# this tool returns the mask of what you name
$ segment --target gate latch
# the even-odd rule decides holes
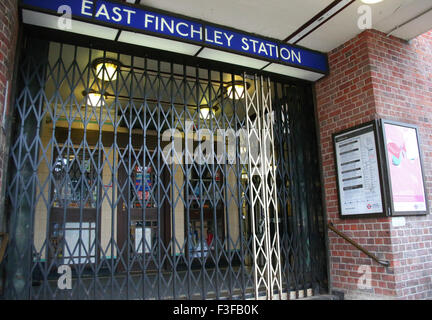
[[[8,243],[9,238],[8,233],[0,232],[0,236],[2,239],[0,249],[0,264],[2,263],[6,250]]]

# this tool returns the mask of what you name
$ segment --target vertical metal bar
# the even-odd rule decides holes
[[[294,290],[297,291],[299,290],[299,280],[301,253],[299,253],[301,242],[299,238],[299,223],[298,221],[299,211],[298,207],[300,202],[298,194],[298,183],[296,165],[295,158],[296,152],[293,137],[294,132],[293,127],[293,119],[291,110],[294,106],[292,101],[290,98],[291,105],[288,106],[288,111],[289,141],[288,147],[289,161],[289,165],[290,169],[289,171],[291,184],[290,185],[290,189],[292,205],[292,224],[293,240],[292,244],[294,247],[295,258],[294,262],[294,280],[295,278]]]
[[[198,169],[198,175],[200,179],[198,183],[199,183],[199,193],[200,215],[200,243],[201,253],[200,257],[201,269],[201,297],[204,301],[206,296],[205,289],[205,263],[203,257],[203,244],[202,240],[204,219],[203,220],[204,210],[204,205],[205,199],[204,201],[203,186],[203,174],[204,170],[202,165],[195,164]],[[201,104],[202,98],[201,100],[200,88],[199,69],[198,66],[195,70],[195,81],[196,85],[195,96],[196,105],[198,106],[197,113],[198,111],[198,127],[197,129],[199,133],[201,129],[201,121],[200,117],[201,111]],[[200,155],[202,155],[202,145],[200,140],[198,146]]]
[[[29,221],[29,231],[30,235],[28,238],[27,250],[29,251],[30,260],[29,263],[30,264],[29,273],[27,276],[27,282],[29,294],[29,298],[32,299],[32,275],[34,267],[37,263],[34,259],[33,249],[34,243],[34,222],[37,202],[36,204],[36,193],[38,182],[38,175],[34,173],[38,171],[37,165],[39,158],[39,143],[35,143],[35,139],[40,141],[41,125],[43,116],[43,99],[40,95],[37,100],[39,100],[34,102],[34,115],[36,122],[36,128],[35,133],[33,137],[33,142],[34,146],[31,148],[34,148],[32,157],[33,161],[33,173],[31,187],[31,200],[30,211],[31,213]],[[42,73],[40,76],[42,83],[38,83],[40,84],[39,94],[45,88],[46,74],[46,65],[45,60],[41,63],[42,69],[41,67]],[[6,105],[3,107],[6,108]]]
[[[258,299],[259,295],[258,265],[257,264],[257,248],[255,211],[255,197],[253,189],[253,182],[252,178],[255,172],[253,165],[252,167],[251,148],[251,143],[250,141],[252,128],[251,127],[252,125],[249,114],[251,108],[249,104],[252,104],[252,99],[256,91],[250,97],[247,91],[245,93],[245,112],[247,136],[248,168],[248,177],[250,184],[250,208],[252,229],[253,245],[253,265],[255,292],[255,299]],[[256,79],[254,79],[255,86],[253,90],[256,90]],[[246,87],[245,75],[244,78],[244,86]]]
[[[186,206],[185,210],[186,220],[186,233],[187,237],[186,244],[185,253],[187,257],[187,275],[188,281],[187,298],[191,300],[191,292],[192,288],[191,277],[192,270],[191,269],[191,253],[189,248],[191,246],[189,234],[190,232],[190,197],[189,190],[191,171],[191,166],[189,163],[189,157],[191,156],[189,153],[189,143],[194,143],[189,141],[189,127],[187,127],[187,115],[190,119],[190,114],[187,108],[188,103],[187,96],[187,89],[188,85],[187,74],[187,69],[186,65],[183,65],[183,72],[184,76],[183,80],[184,84],[184,91],[183,96],[184,102],[185,124],[185,161],[184,161],[186,168],[186,185]]]
[[[309,191],[313,185],[313,181],[311,181],[310,176],[309,170],[304,170],[304,176],[306,177],[305,186],[305,190],[306,217],[307,230],[306,235],[308,245],[306,247],[309,259],[308,263],[307,274],[308,275],[307,279],[308,283],[305,289],[306,290],[313,287],[315,269],[317,264],[314,263],[314,241],[313,237],[314,231],[314,224],[313,220],[314,212],[314,193]],[[308,167],[310,165],[309,158],[306,154],[311,152],[310,148],[306,147],[304,152],[305,156],[304,162],[304,166]],[[302,87],[300,101],[301,107],[306,107],[304,87],[303,89]],[[303,116],[299,113],[300,122],[302,126],[306,126],[306,122]],[[306,297],[306,291],[305,294]]]
[[[148,127],[147,122],[148,100],[147,100],[149,88],[148,88],[150,81],[147,70],[148,63],[148,59],[144,57],[144,71],[141,79],[144,79],[143,92],[143,149],[143,160],[142,158],[144,168],[146,167],[147,161],[147,152],[149,152],[147,145],[147,133]],[[141,272],[142,270],[142,289],[143,299],[145,300],[147,296],[147,288],[146,281],[148,276],[147,273],[147,259],[146,248],[149,247],[150,255],[151,257],[152,252],[151,244],[148,244],[146,240],[145,234],[147,219],[147,205],[145,200],[145,196],[142,197],[144,198],[142,211],[141,213],[143,233],[142,241],[143,249],[142,262],[143,266]],[[145,180],[145,174],[144,172],[143,180]],[[151,199],[150,195],[148,199]],[[150,256],[149,260],[151,260]]]
[[[274,83],[276,104],[274,104],[275,116],[275,135],[279,149],[276,156],[277,156],[278,164],[276,171],[281,183],[281,189],[278,193],[278,200],[280,211],[279,215],[281,218],[283,226],[283,233],[280,234],[281,240],[281,246],[280,250],[281,254],[281,270],[282,275],[283,273],[282,283],[285,282],[285,289],[289,292],[290,285],[289,264],[290,243],[287,219],[288,219],[288,207],[287,203],[289,200],[287,193],[287,189],[286,180],[291,184],[287,175],[287,164],[285,146],[287,142],[285,135],[287,132],[286,125],[286,119],[287,117],[284,113],[285,108],[281,101],[281,96],[279,90],[281,83]]]
[[[170,239],[172,254],[172,272],[171,276],[173,280],[172,287],[173,299],[176,300],[177,298],[176,284],[177,276],[177,268],[176,245],[176,234],[175,230],[176,212],[174,204],[177,202],[174,195],[175,175],[174,169],[174,165],[177,160],[177,154],[175,154],[176,149],[175,151],[171,153],[172,160],[169,167],[170,199],[169,203],[170,207],[171,219],[171,241]],[[174,90],[175,78],[173,77],[174,71],[174,67],[172,61],[170,64],[170,98],[171,102],[170,107],[170,124],[169,129],[175,129],[175,121],[174,114],[175,110],[174,103],[175,103]],[[177,165],[177,170],[179,169]]]
[[[142,161],[143,169],[146,170],[146,161],[148,148],[147,145],[147,98],[147,92],[146,88],[148,80],[147,75],[147,58],[144,59],[145,70],[140,80],[144,79],[143,94],[144,98],[143,105],[143,151]],[[145,239],[146,221],[146,211],[147,205],[145,199],[145,195],[143,195],[143,203],[141,212],[142,226],[142,232],[143,236],[141,241],[143,249],[142,260],[142,264],[143,266],[141,271],[142,273],[142,291],[143,299],[147,298],[146,297],[146,269],[146,252],[147,244]],[[147,183],[145,176],[145,172],[143,172],[143,183]],[[143,192],[145,192],[145,188],[143,185]]]
[[[160,132],[162,128],[161,123],[161,111],[162,107],[161,102],[161,76],[160,72],[161,68],[161,63],[158,59],[157,76],[157,82],[158,86],[157,91],[157,126],[157,135],[158,139],[157,148],[157,201],[157,246],[158,254],[157,252],[158,260],[157,264],[158,274],[157,278],[158,286],[158,299],[161,299],[161,279],[162,275],[161,256],[161,250],[160,246],[161,238],[161,232],[160,228],[161,220],[160,214],[161,196],[160,192],[161,176],[162,173],[160,169],[160,158],[161,148],[160,144],[161,138]]]
[[[297,233],[298,239],[297,237],[299,251],[297,275],[298,283],[296,284],[300,285],[298,289],[304,290],[305,280],[305,269],[306,265],[305,256],[305,250],[304,245],[306,242],[304,238],[304,222],[303,218],[304,212],[304,206],[303,195],[300,189],[301,184],[300,182],[303,178],[300,168],[302,164],[298,157],[301,153],[301,146],[297,144],[297,131],[298,125],[296,116],[298,112],[298,99],[296,93],[292,93],[293,104],[290,109],[291,113],[290,121],[292,132],[292,145],[294,153],[294,164],[293,169],[295,173],[296,179],[296,194],[298,209],[296,217],[297,219],[296,227]]]
[[[50,249],[51,251],[50,230],[50,223],[52,211],[53,202],[52,195],[53,183],[49,181],[48,186],[48,194],[49,202],[46,207],[47,213],[47,218],[45,224],[45,239],[46,243],[45,252],[45,262],[43,270],[43,280],[42,284],[43,290],[42,296],[47,297],[47,293],[48,289],[47,280],[48,271],[51,264]],[[51,133],[51,141],[52,141],[50,149],[51,150],[50,159],[46,159],[50,162],[47,165],[49,174],[47,179],[50,179],[52,175],[54,159],[55,159],[56,145],[54,142],[56,141],[55,136],[55,130],[57,119],[57,104],[55,104],[56,108],[52,107],[52,112],[54,116],[51,117],[53,124],[53,129]],[[56,75],[52,74],[50,75],[55,83],[54,76]],[[57,246],[55,254],[57,256],[58,247]],[[49,103],[45,108],[50,108]],[[49,64],[48,62],[47,67],[48,69]]]
[[[103,199],[102,192],[104,188],[103,185],[103,166],[101,162],[101,148],[103,148],[103,142],[102,138],[104,122],[106,122],[102,120],[103,114],[103,109],[105,106],[103,102],[99,110],[99,119],[98,123],[99,127],[98,148],[97,157],[97,183],[96,190],[97,188],[96,209],[95,236],[94,238],[95,248],[94,247],[95,253],[94,264],[95,270],[93,275],[94,287],[94,295],[93,299],[96,299],[97,295],[97,283],[98,279],[97,272],[99,270],[101,257],[100,250],[99,236],[100,224],[99,217],[102,210],[102,203]],[[91,238],[91,224],[89,224],[89,242]],[[105,90],[105,84],[103,80],[102,85],[102,92],[106,91]],[[89,251],[89,256],[91,257],[91,249],[92,245],[90,242]],[[106,57],[106,51],[104,51],[103,56]],[[110,108],[106,107],[108,113]],[[105,72],[104,70],[101,72]],[[105,253],[104,258],[105,260]]]
[[[243,204],[246,200],[246,191],[245,193],[245,197],[243,197],[242,192],[242,173],[243,165],[241,157],[241,149],[240,136],[236,137],[235,154],[236,152],[235,165],[236,169],[237,197],[239,205],[238,206],[239,229],[240,235],[240,253],[241,259],[240,263],[241,267],[241,293],[242,299],[246,299],[246,294],[245,267],[245,256],[244,249],[245,243],[243,225]],[[234,99],[233,101],[233,107],[234,125],[236,134],[238,134],[239,130],[241,127],[237,109],[238,105]],[[244,72],[243,77],[243,85],[246,91],[247,91],[246,76]],[[245,95],[244,99],[246,99],[247,92],[243,94]],[[247,119],[247,115],[246,113],[245,119]],[[248,241],[246,240],[246,246]]]
[[[112,144],[113,152],[113,162],[112,166],[113,170],[111,178],[112,184],[112,188],[111,192],[112,196],[111,217],[110,253],[111,254],[110,265],[110,293],[111,299],[114,299],[114,278],[117,273],[115,269],[117,265],[114,259],[115,255],[119,266],[121,263],[121,248],[117,247],[117,242],[119,240],[116,235],[118,234],[117,230],[119,227],[115,217],[121,214],[118,209],[119,200],[122,196],[118,194],[119,190],[119,181],[118,170],[120,167],[120,161],[118,161],[117,156],[120,152],[118,142],[118,127],[122,118],[118,118],[119,106],[119,88],[120,82],[123,76],[119,71],[118,79],[116,82],[114,90],[114,120],[113,127],[114,125],[113,146]],[[117,58],[119,59],[119,54],[117,54]],[[114,241],[116,237],[117,241]]]
[[[66,192],[67,195],[68,193],[70,177],[69,175],[72,168],[72,161],[70,161],[71,146],[74,150],[74,145],[72,139],[72,125],[73,121],[72,116],[72,108],[70,107],[64,111],[68,113],[67,117],[68,125],[68,136],[66,141],[67,159]],[[63,258],[64,258],[64,252],[66,252],[66,246],[68,247],[65,237],[65,233],[67,217],[67,208],[69,207],[71,199],[67,198],[63,205],[63,218],[61,227],[63,236],[61,241],[63,249]],[[77,283],[77,287],[76,292],[78,292],[78,299],[79,297],[79,291],[80,285],[79,276],[79,272],[77,272],[78,278]],[[89,82],[90,82],[88,74],[86,85],[90,88]],[[58,91],[58,95],[60,95],[60,82],[57,89]],[[67,248],[69,253],[73,253],[73,249]],[[62,59],[63,54],[63,50],[61,50],[60,59]],[[65,265],[66,262],[65,258],[62,260]],[[87,107],[87,99],[84,106]],[[71,190],[72,193],[72,184],[70,184]],[[78,269],[75,265],[73,269]],[[65,106],[64,102],[61,109]],[[61,48],[63,49],[63,44],[61,44]],[[56,256],[56,265],[58,262]],[[58,71],[60,75],[60,68]],[[70,259],[71,254],[68,258]]]
[[[31,166],[25,158],[26,149],[30,143],[27,143],[28,139],[32,137],[31,118],[29,119],[31,112],[27,112],[31,107],[31,98],[27,95],[33,93],[29,90],[36,88],[30,88],[25,96],[21,112],[20,135],[19,153],[18,158],[19,163],[17,164],[19,177],[18,186],[15,195],[17,198],[16,208],[17,208],[16,217],[13,217],[11,230],[17,232],[11,236],[17,238],[12,240],[10,246],[14,245],[17,252],[12,254],[7,254],[8,262],[12,260],[15,264],[16,271],[13,272],[14,276],[12,286],[16,299],[26,299],[30,298],[28,287],[28,277],[31,266],[31,257],[28,253],[28,249],[25,247],[28,240],[26,236],[20,239],[15,236],[18,234],[24,234],[28,232],[28,219],[33,213],[31,209],[31,204],[26,201],[24,189],[26,184],[32,179],[32,170]],[[26,72],[26,76],[30,78],[30,64]],[[26,83],[33,87],[34,83]],[[21,254],[17,253],[19,249],[23,252]]]
[[[87,122],[89,121],[87,118],[88,106],[86,103],[84,114],[85,123],[84,124],[84,128],[83,141],[80,147],[78,147],[78,151],[82,146],[82,158],[81,162],[79,158],[81,152],[78,152],[75,158],[76,163],[80,166],[81,175],[80,178],[80,192],[79,223],[79,227],[78,250],[78,281],[78,300],[81,296],[81,290],[82,274],[84,267],[81,262],[82,258],[81,248],[83,243],[82,238],[83,212],[83,208],[84,204],[83,202],[84,192],[83,194],[85,176],[84,169],[86,156],[87,134]],[[90,49],[89,54],[88,61],[91,62],[92,49]],[[90,83],[90,76],[91,72],[89,69],[88,76],[88,83]],[[77,47],[75,47],[75,58],[76,56]],[[71,261],[76,261],[73,257]],[[78,113],[81,115],[81,112]],[[75,251],[73,248],[73,252]],[[92,85],[89,86],[92,87]],[[72,125],[69,126],[72,127]]]
[[[216,178],[215,161],[217,161],[217,153],[214,149],[214,139],[212,139],[212,147],[211,154],[212,160],[211,165],[212,187],[212,197],[214,202],[212,210],[213,216],[213,234],[216,235],[217,233],[217,210],[219,199],[216,195]],[[208,69],[207,72],[208,81],[207,86],[209,90],[209,106],[210,110],[209,114],[210,132],[214,138],[215,134],[213,126],[213,118],[212,114],[213,106],[213,100],[218,97],[213,98],[212,95],[213,91],[212,74],[210,69]],[[215,280],[214,286],[216,293],[216,299],[220,299],[220,295],[218,283],[218,262],[215,256],[214,258],[215,266],[215,274],[214,272]],[[211,245],[214,245],[216,241],[215,237],[213,237],[213,243],[211,244],[207,244],[208,248],[207,252],[210,257],[212,254]],[[222,117],[224,114],[223,110],[224,106],[222,104]],[[214,112],[214,118],[216,115]],[[207,225],[207,231],[209,228]]]
[[[51,199],[52,195],[52,181],[49,184],[48,196],[49,194],[50,203],[47,207],[47,213],[45,239],[47,243],[45,251],[45,267],[43,271],[43,296],[46,297],[48,296],[48,275],[50,268],[51,263],[50,250],[51,245],[50,240],[51,220],[53,199]],[[52,125],[53,128],[51,136],[51,141],[53,141],[51,148],[51,154],[48,166],[49,173],[48,178],[49,180],[52,175],[52,168],[58,146],[55,136],[55,131],[57,120],[58,93],[59,91],[55,89],[55,98],[52,104],[54,117],[52,117],[53,124]],[[58,84],[60,81],[60,64],[58,64],[57,72],[53,71],[52,77],[55,84]],[[59,244],[54,252],[55,256],[53,258],[55,264],[57,264],[57,258],[58,256]],[[59,56],[60,58],[63,50],[63,45],[60,45]],[[67,189],[67,183],[66,186]]]
[[[231,238],[231,229],[229,216],[229,212],[228,207],[229,209],[228,194],[228,179],[227,168],[228,164],[224,162],[223,167],[223,174],[224,178],[223,180],[224,188],[223,186],[224,194],[223,201],[225,205],[225,209],[224,211],[225,215],[226,227],[226,240],[227,248],[226,246],[228,261],[228,296],[231,300],[233,297],[233,282],[232,275],[233,271],[232,266],[233,261],[232,257]],[[233,85],[233,94],[232,103],[235,103],[235,89],[234,82],[235,76],[231,73],[231,81]],[[223,118],[223,126],[226,130],[225,115],[225,105],[222,106]],[[224,152],[226,152],[225,146],[224,148]],[[225,145],[225,140],[224,142],[224,147]]]
[[[130,237],[131,231],[131,212],[133,204],[131,197],[131,185],[133,185],[132,177],[134,168],[133,167],[132,159],[133,143],[133,128],[132,124],[133,120],[132,116],[133,114],[133,102],[132,97],[133,96],[129,95],[127,108],[129,109],[128,116],[129,114],[128,125],[128,140],[127,153],[128,157],[127,162],[128,166],[126,178],[127,182],[127,214],[126,237],[126,259],[125,263],[126,267],[126,285],[127,299],[131,298],[130,297],[130,291],[131,269],[131,241]],[[133,68],[129,73],[126,79],[132,76]],[[131,91],[131,87],[129,87],[129,91]]]
[[[281,110],[281,129],[282,131],[281,136],[284,137],[284,141],[281,144],[281,153],[283,161],[284,168],[283,173],[283,178],[289,180],[289,185],[288,189],[285,184],[284,186],[286,189],[285,193],[288,197],[290,205],[290,208],[286,207],[284,215],[285,215],[284,224],[285,228],[286,246],[286,264],[287,286],[287,292],[289,295],[289,290],[291,290],[291,285],[292,279],[290,272],[291,262],[289,253],[293,251],[293,245],[294,241],[292,229],[293,229],[292,217],[294,214],[294,202],[292,196],[292,186],[293,184],[291,172],[292,170],[290,162],[290,145],[291,141],[290,139],[289,116],[287,111],[288,107],[287,102],[283,102],[280,106]],[[283,116],[283,122],[282,119],[282,114]],[[294,279],[295,282],[295,276]]]
[[[128,78],[130,76],[129,95],[129,114],[130,118],[129,127],[130,136],[129,151],[130,149],[129,158],[130,167],[128,187],[129,185],[130,194],[128,198],[129,205],[127,230],[128,244],[127,250],[128,254],[128,281],[127,279],[128,287],[128,298],[134,297],[133,293],[130,293],[130,287],[134,289],[133,280],[133,272],[136,255],[135,248],[135,244],[131,238],[132,224],[134,220],[132,220],[132,210],[135,209],[134,205],[137,197],[136,182],[132,179],[138,170],[135,171],[135,166],[139,164],[139,159],[137,159],[136,152],[137,152],[133,143],[133,136],[134,124],[136,123],[135,114],[138,114],[135,104],[134,97],[134,87],[133,82],[135,73],[133,66],[129,72]],[[134,56],[131,56],[131,65],[134,66]],[[136,235],[136,222],[135,224],[135,237]]]
[[[268,213],[269,208],[267,188],[268,176],[268,165],[266,157],[265,124],[264,106],[263,103],[264,95],[263,80],[261,76],[259,78],[257,94],[258,98],[256,112],[257,110],[257,120],[259,124],[260,152],[260,172],[261,194],[263,203],[263,207],[261,209],[261,213],[265,216],[263,217],[264,225],[264,232],[265,234],[264,239],[265,261],[267,294],[267,299],[272,299],[273,294],[272,289],[272,273],[271,268],[272,260],[270,245],[270,228],[269,211]]]

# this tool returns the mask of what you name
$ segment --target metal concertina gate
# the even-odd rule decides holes
[[[15,108],[15,130],[10,149],[9,181],[6,194],[11,240],[1,267],[6,270],[5,297],[12,299],[283,299],[318,293],[326,288],[326,262],[316,145],[312,116],[304,110],[313,110],[309,86],[275,81],[260,75],[236,74],[147,57],[142,57],[27,37],[22,51]],[[59,287],[59,267],[70,266],[72,281],[69,289]],[[115,73],[109,73],[106,65],[99,69],[94,61],[118,61]],[[244,92],[236,96],[235,86],[245,88]],[[207,161],[188,161],[197,155]],[[169,155],[175,161],[166,161]]]

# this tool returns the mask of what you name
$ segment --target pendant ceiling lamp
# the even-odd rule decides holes
[[[100,79],[106,81],[114,81],[116,80],[118,76],[118,72],[121,70],[122,64],[117,60],[109,58],[99,58],[93,61],[93,67],[95,70],[96,76]]]

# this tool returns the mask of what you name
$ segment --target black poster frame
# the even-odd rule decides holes
[[[428,195],[426,187],[424,171],[423,157],[421,147],[420,149],[421,143],[418,127],[416,125],[394,121],[382,119],[380,121],[381,146],[385,167],[385,172],[387,183],[388,192],[387,193],[389,205],[389,214],[392,216],[412,216],[427,215],[429,211]],[[385,131],[385,124],[409,128],[415,130],[416,136],[417,147],[421,170],[421,173],[425,198],[425,205],[426,209],[421,211],[402,211],[396,212],[394,203],[393,198],[393,192],[389,161],[390,161],[386,148],[387,142],[387,137]]]
[[[337,190],[339,213],[339,217],[343,219],[373,218],[379,218],[386,217],[388,212],[387,198],[387,179],[384,179],[385,175],[384,166],[383,168],[384,160],[382,157],[382,147],[380,130],[378,130],[379,124],[379,120],[373,120],[332,134],[333,145],[336,177]],[[369,213],[367,212],[355,214],[344,214],[341,199],[341,187],[339,182],[340,174],[336,149],[337,140],[339,137],[350,138],[358,136],[371,131],[374,133],[376,156],[378,168],[381,197],[381,205],[382,209],[381,212]]]

